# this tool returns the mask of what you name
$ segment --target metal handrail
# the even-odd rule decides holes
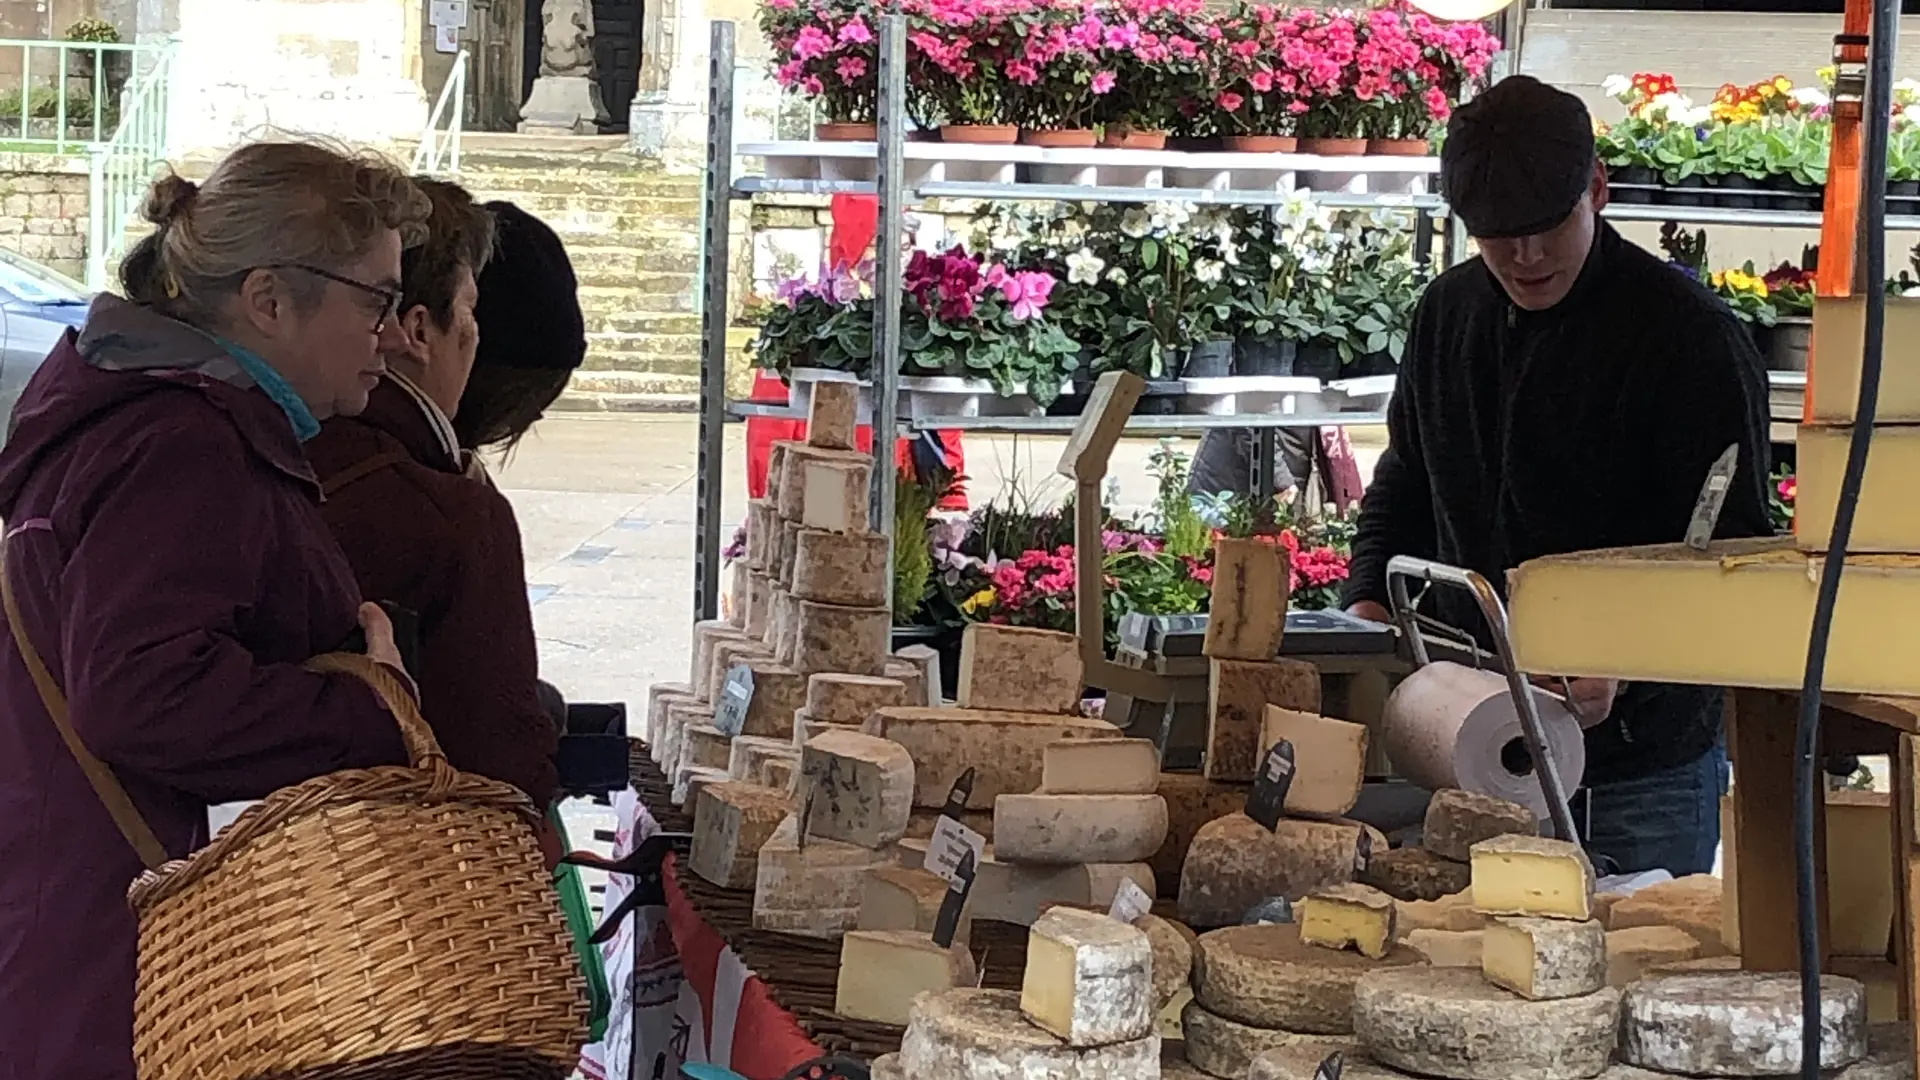
[[[161,56],[167,49],[164,45],[16,39],[0,39],[0,54],[18,49],[20,69],[16,91],[0,88],[0,99],[8,92],[17,92],[18,100],[0,105],[0,121],[18,120],[18,133],[4,138],[3,142],[63,153],[79,151],[107,141],[106,129],[112,125],[109,57],[124,58],[129,81],[140,76],[144,58]],[[81,77],[71,74],[72,58],[90,59],[87,89],[74,85]],[[50,134],[36,135],[33,129],[34,120],[53,122]],[[34,116],[43,111],[46,93],[51,93],[52,116]],[[73,107],[84,93],[85,107],[76,111]],[[36,78],[45,84],[36,87]]]
[[[440,92],[412,160],[413,174],[458,177],[460,170],[469,52],[463,49],[457,53],[452,69]],[[444,137],[440,129],[443,115],[447,113]]]
[[[120,124],[110,140],[89,146],[89,232],[85,284],[94,291],[108,288],[109,268],[126,249],[127,230],[154,179],[156,168],[166,160],[168,109],[173,48],[152,49],[152,66],[122,91]]]

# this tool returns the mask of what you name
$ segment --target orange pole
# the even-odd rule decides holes
[[[1833,126],[1821,230],[1820,255],[1815,284],[1816,297],[1844,297],[1853,295],[1862,184],[1862,103],[1856,100],[1833,102]],[[1871,30],[1873,0],[1844,0],[1843,34],[1865,37]],[[1837,66],[1865,64],[1868,46],[1836,42],[1834,59]],[[1810,354],[1803,416],[1811,411],[1812,389],[1817,358]]]

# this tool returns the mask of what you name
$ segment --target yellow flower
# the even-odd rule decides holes
[[[995,590],[990,587],[981,590],[964,600],[961,605],[961,611],[965,614],[971,615],[984,608],[989,608],[993,605],[997,598]]]
[[[1710,281],[1712,286],[1716,289],[1725,287],[1727,279],[1727,272],[1721,271],[1715,271],[1710,274]]]
[[[1789,79],[1783,75],[1776,75],[1770,84],[1781,94],[1786,94],[1791,92],[1793,85]]]

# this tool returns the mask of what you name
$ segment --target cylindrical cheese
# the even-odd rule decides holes
[[[896,655],[888,658],[884,667],[884,676],[901,682],[905,688],[904,705],[939,705],[937,689],[929,690],[926,669],[916,661]]]
[[[770,569],[771,576],[779,587],[791,591],[793,579],[792,574],[798,533],[801,527],[797,521],[783,521],[776,548],[774,562]]]
[[[662,759],[661,753],[667,705],[674,701],[695,701],[691,685],[686,683],[660,682],[649,687],[648,705],[646,718],[645,737],[652,760],[658,765]]]
[[[741,734],[791,739],[793,734],[793,716],[806,700],[808,677],[770,659],[757,659],[746,662],[753,677],[753,692],[742,722]]]
[[[716,642],[711,651],[711,661],[704,685],[705,693],[704,702],[711,705],[720,702],[722,689],[729,672],[735,664],[756,660],[771,660],[770,651],[760,642],[742,638],[737,640],[724,640]]]
[[[1225,928],[1200,935],[1195,949],[1194,982],[1196,1001],[1212,1012],[1249,1025],[1312,1034],[1343,1035],[1352,1031],[1352,1004],[1355,984],[1367,973],[1382,968],[1420,964],[1420,955],[1398,944],[1383,959],[1373,960],[1349,951],[1328,949],[1305,944],[1295,924],[1265,924]]]
[[[689,683],[695,695],[703,701],[707,700],[712,660],[712,648],[720,641],[746,641],[747,637],[744,631],[725,620],[716,619],[698,622],[694,626],[692,642],[693,646]]]
[[[687,731],[692,727],[711,725],[715,715],[712,707],[692,700],[668,702],[662,737],[662,769],[672,777],[681,766],[685,753]]]
[[[770,499],[750,499],[747,505],[746,538],[746,566],[755,571],[763,572],[768,568],[773,548],[777,542],[778,530],[778,516]]]
[[[769,623],[764,640],[777,662],[791,665],[792,655],[798,611],[789,592],[775,583],[771,591]]]
[[[1181,924],[1148,913],[1132,923],[1147,934],[1152,951],[1153,964],[1152,977],[1155,995],[1155,1010],[1164,1009],[1180,990],[1190,985],[1195,941],[1192,931]]]
[[[989,809],[1001,793],[1032,793],[1040,785],[1045,744],[1059,739],[1119,737],[1119,730],[1105,721],[1077,716],[974,711],[951,708],[899,707],[876,710],[867,722],[866,731],[899,742],[910,751],[916,766],[916,807],[942,807],[955,781],[970,767],[976,773],[967,804],[970,809]]]
[[[1607,984],[1606,932],[1597,920],[1580,921],[1498,916],[1483,932],[1483,975],[1497,985],[1534,1000],[1570,997],[1592,993]]]
[[[862,726],[876,709],[915,703],[907,700],[905,686],[900,680],[885,677],[839,673],[820,673],[809,676],[805,706],[809,719],[819,723]]]
[[[768,575],[758,572],[748,572],[747,579],[745,619],[743,629],[749,637],[758,640],[764,639],[770,615],[772,582]]]
[[[890,539],[884,534],[839,534],[803,528],[796,533],[791,593],[800,599],[852,607],[885,606],[890,598],[891,578],[889,574]]]
[[[1266,1051],[1255,1057],[1245,1075],[1247,1080],[1322,1080],[1321,1067],[1332,1052],[1326,1046],[1312,1043],[1297,1043]],[[1406,1080],[1406,1075],[1366,1060],[1362,1048],[1341,1049],[1342,1064],[1339,1080]]]
[[[1158,850],[1167,832],[1167,803],[1158,795],[1001,794],[994,803],[994,834],[998,856],[1004,861],[1049,864],[1144,862]]]
[[[1450,788],[1436,791],[1429,802],[1422,830],[1422,846],[1437,856],[1461,863],[1469,862],[1472,844],[1501,835],[1538,835],[1538,821],[1531,809],[1514,802],[1481,793]]]
[[[1311,1035],[1246,1025],[1211,1012],[1195,1001],[1188,1004],[1182,1013],[1186,1055],[1190,1063],[1213,1076],[1239,1078],[1246,1077],[1254,1059],[1263,1053],[1281,1047],[1305,1044],[1324,1049],[1325,1053],[1341,1051],[1351,1056],[1357,1050],[1351,1039]]]
[[[791,666],[804,673],[837,672],[871,675],[883,675],[889,646],[892,622],[890,611],[884,607],[842,607],[795,599],[798,615]]]
[[[1296,901],[1314,890],[1352,880],[1363,829],[1356,824],[1282,819],[1272,832],[1240,812],[1214,820],[1201,828],[1191,844],[1182,869],[1178,908],[1184,921],[1197,928],[1237,925],[1250,908],[1269,896],[1282,895]]]
[[[1353,1017],[1355,1035],[1375,1060],[1404,1071],[1454,1080],[1587,1080],[1605,1069],[1616,1043],[1620,1012],[1620,991],[1608,988],[1586,996],[1529,1002],[1487,982],[1480,972],[1463,968],[1386,968],[1368,973],[1355,987]]]
[[[1017,1080],[1028,1077],[1044,1077],[1048,1080],[1114,1080],[1158,1075],[1161,1039],[1156,1035],[1101,1047],[1074,1048],[1028,1022],[1020,1008],[1020,995],[1013,991],[957,989],[949,991],[924,993],[916,999],[901,1046],[900,1063],[906,1075],[917,1080],[938,1080],[944,1076],[969,1080]]]
[[[1628,986],[1622,1011],[1620,1056],[1624,1062],[1661,1072],[1720,1077],[1797,1075],[1801,1067],[1803,1017],[1799,979],[1795,974],[1744,972],[1737,973],[1658,976]],[[1867,1053],[1867,1003],[1863,984],[1834,974],[1821,977],[1821,1069],[1840,1069],[1861,1059]]]
[[[1389,850],[1373,849],[1365,869],[1358,874],[1358,881],[1379,889],[1395,899],[1405,901],[1429,901],[1466,890],[1471,883],[1467,863],[1445,859],[1422,847],[1409,846]]]

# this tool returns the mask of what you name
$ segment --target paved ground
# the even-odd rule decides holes
[[[643,702],[649,683],[686,677],[691,622],[696,425],[690,416],[585,417],[560,414],[543,421],[495,473],[517,510],[524,541],[529,584],[544,675],[575,700]],[[1066,493],[1065,481],[1052,474],[1064,438],[969,436],[966,442],[974,505],[1016,488],[1043,502],[1056,502]],[[1116,452],[1110,472],[1120,483],[1119,507],[1135,509],[1151,501],[1154,488],[1145,466],[1156,445],[1153,440],[1127,440]],[[726,431],[727,461],[724,509],[728,532],[744,513],[744,426],[730,425]],[[1364,472],[1377,455],[1378,432],[1357,429],[1355,439]]]

